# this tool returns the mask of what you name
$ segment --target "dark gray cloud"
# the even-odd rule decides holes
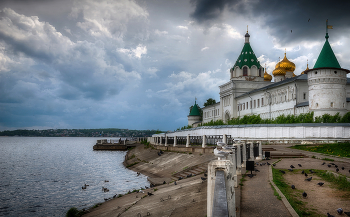
[[[349,30],[350,24],[350,14],[347,12],[350,7],[350,1],[333,2],[326,0],[322,0],[302,1],[304,0],[288,1],[271,0],[257,1],[229,0],[209,1],[211,0],[192,0],[194,7],[194,11],[191,15],[198,23],[202,24],[219,22],[223,15],[225,9],[234,16],[239,15],[245,17],[248,23],[249,20],[256,23],[262,24],[270,30],[270,34],[278,39],[282,43],[294,42],[303,39],[313,40],[321,35],[325,33],[326,19],[329,19],[329,25],[334,25],[334,35],[340,32]]]

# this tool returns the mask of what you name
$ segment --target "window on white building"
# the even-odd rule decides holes
[[[260,99],[258,99],[257,102],[257,107],[260,107]]]

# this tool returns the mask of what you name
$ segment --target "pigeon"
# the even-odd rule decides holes
[[[162,155],[164,153],[161,149],[160,152]]]
[[[204,181],[208,178],[201,177],[201,180]]]
[[[316,183],[320,186],[323,186],[325,184],[322,182]]]
[[[174,185],[177,185],[176,181],[174,181]]]
[[[349,172],[350,174],[350,169]]]
[[[165,180],[164,182],[163,180],[163,184],[166,184]]]
[[[310,173],[316,173],[314,171],[310,169],[310,171],[309,169]]]
[[[339,168],[336,168],[336,172],[339,172]]]
[[[331,165],[330,164],[327,165],[330,169]]]
[[[146,193],[150,196],[155,195],[149,192]]]
[[[350,212],[343,212],[348,216],[350,216]]]
[[[331,214],[327,213],[327,217],[336,217],[332,215]]]
[[[178,180],[182,180],[184,178],[180,177],[179,178]]]
[[[261,172],[257,169],[255,169],[255,172]]]
[[[346,168],[343,167],[340,169],[344,170]]]
[[[302,195],[305,199],[307,197],[307,193],[305,192],[303,192]]]
[[[262,164],[259,165],[262,166]]]
[[[188,175],[187,174],[187,178],[192,177],[192,173]]]
[[[145,186],[145,189],[148,189],[150,187]]]
[[[290,186],[292,187],[290,188],[295,189],[295,186],[293,185]]]
[[[338,214],[342,215],[341,214],[343,213],[343,209],[342,208],[338,208],[337,210]]]
[[[325,165],[327,163],[323,162],[322,165]]]
[[[302,167],[302,165],[300,164],[297,165],[300,167]]]
[[[155,187],[151,182],[150,187],[151,188]]]
[[[205,172],[204,176],[207,177],[207,174]]]
[[[339,167],[337,165],[333,165],[337,168]]]
[[[330,163],[332,165],[336,165],[334,163]]]
[[[158,152],[158,156],[161,156],[161,154],[162,153]]]
[[[305,173],[303,169],[301,173],[302,174],[304,174]]]
[[[305,179],[307,181],[311,181],[312,179],[312,177]]]
[[[287,169],[291,172],[293,172],[293,169]]]
[[[277,164],[273,164],[274,168],[276,165]],[[350,173],[350,170],[349,171]]]
[[[267,164],[267,165],[271,165],[268,161]]]
[[[285,174],[285,171],[281,170],[278,170],[282,173]]]
[[[308,177],[308,174],[306,173],[304,173],[305,177]]]
[[[291,169],[296,168],[292,165],[290,165],[290,168],[293,168]]]

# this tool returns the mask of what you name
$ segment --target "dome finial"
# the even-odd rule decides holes
[[[248,24],[247,26],[247,34],[248,32]]]

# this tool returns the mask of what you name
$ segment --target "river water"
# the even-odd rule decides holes
[[[139,176],[134,172],[125,168],[122,163],[123,163],[126,151],[93,151],[93,146],[96,142],[97,138],[37,137],[0,137],[0,216],[65,216],[65,214],[70,207],[75,207],[79,209],[90,207],[97,203],[104,202],[104,198],[109,198],[116,194],[122,194],[134,189],[138,189],[149,184],[146,176],[141,175]],[[90,185],[85,190],[81,189],[84,184]],[[110,192],[103,192],[102,187],[108,188]]]

